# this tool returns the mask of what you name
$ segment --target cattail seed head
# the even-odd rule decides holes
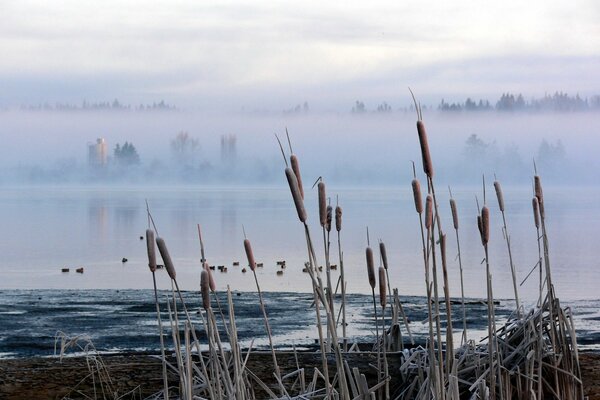
[[[503,212],[504,212],[505,208],[504,207],[504,202],[502,189],[500,183],[497,181],[495,181],[494,184],[495,191],[496,193],[500,211]]]
[[[413,179],[412,184],[413,193],[416,212],[420,214],[423,212],[422,196],[421,193],[420,184],[418,180],[417,179]]]
[[[385,245],[383,242],[380,242],[379,245],[380,252],[382,260],[383,266],[387,271],[388,268],[388,262],[386,250]]]
[[[302,223],[306,222],[307,216],[302,197],[299,189],[297,177],[291,168],[286,168],[285,172],[292,196],[297,212],[299,218]]]
[[[539,215],[542,220],[545,218],[545,210],[544,203],[542,186],[540,177],[536,174],[534,177],[534,185],[535,195],[538,200],[539,210]]]
[[[371,248],[367,246],[366,251],[366,257],[367,267],[368,277],[369,283],[372,289],[374,289],[376,284],[375,272],[374,267],[374,263],[373,252]]]
[[[244,246],[246,254],[248,260],[248,264],[251,270],[254,271],[256,267],[256,263],[254,258],[252,249],[250,241],[246,238],[244,241]]]
[[[293,171],[296,176],[298,183],[298,188],[302,199],[304,199],[304,193],[302,181],[300,171],[298,159],[296,155],[292,154],[290,157],[290,161],[291,167]]]
[[[483,233],[482,224],[482,220],[481,215],[478,215],[477,218],[477,224],[480,235],[480,236],[482,243],[483,244],[484,244]]]
[[[535,195],[538,199],[539,204],[543,203],[543,193],[540,176],[536,175],[534,177],[534,185]]]
[[[428,142],[425,127],[423,121],[419,120],[417,123],[417,128],[421,150],[422,156],[423,168],[425,173],[429,178],[433,178],[433,169],[432,162],[429,150]]]
[[[482,239],[485,245],[489,242],[489,223],[490,225],[489,216],[489,210],[487,206],[483,206],[481,212],[481,217]]]
[[[211,291],[215,292],[216,290],[216,285],[213,274],[212,273],[207,263],[205,261],[203,264],[203,270],[204,270],[208,273],[209,281],[209,287]]]
[[[331,227],[332,219],[333,209],[331,205],[328,205],[327,208],[327,215],[325,227],[328,233],[329,232],[331,231]]]
[[[325,184],[322,180],[318,184],[318,195],[319,213],[320,223],[323,228],[327,224],[327,205]]]
[[[380,303],[383,309],[384,307],[385,309],[387,298],[387,294],[386,275],[385,270],[384,268],[380,266],[379,269],[379,285]]]
[[[443,266],[446,266],[447,259],[446,258],[446,234],[442,234],[439,240],[440,248],[442,263]]]
[[[155,272],[157,267],[156,259],[155,246],[155,239],[154,232],[148,228],[146,231],[146,239],[148,259],[148,265],[151,271],[151,272]]]
[[[459,226],[458,220],[458,216],[456,202],[454,199],[450,199],[450,204],[452,216],[453,224],[455,230],[458,230]]]
[[[165,241],[161,238],[157,236],[156,243],[158,248],[166,270],[170,278],[174,280],[176,279],[176,271],[166,245]]]
[[[425,218],[425,223],[426,229],[430,229],[432,227],[433,221],[433,199],[431,195],[426,196]]]
[[[336,206],[335,211],[335,219],[336,229],[338,232],[341,231],[342,225],[342,209],[340,206]]]
[[[210,297],[209,278],[208,272],[204,269],[201,273],[201,280],[200,284],[203,307],[205,310],[209,310],[211,307]]]
[[[532,200],[532,204],[534,217],[534,221],[535,227],[539,229],[540,225],[539,206],[538,198],[537,197],[533,197]]]

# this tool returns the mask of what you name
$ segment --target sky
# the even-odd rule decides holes
[[[519,92],[531,97],[562,90],[587,96],[600,93],[600,3],[594,0],[554,1],[418,1],[241,1],[60,1],[1,0],[0,13],[0,107],[42,103],[121,100],[132,105],[162,100],[186,109],[244,110],[283,109],[307,101],[313,110],[348,110],[357,99],[373,106],[384,101],[398,108],[410,105],[405,88],[412,87],[423,101],[437,104],[441,98],[464,101],[466,97],[497,99],[503,92]]]

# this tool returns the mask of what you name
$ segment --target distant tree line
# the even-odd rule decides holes
[[[35,105],[21,105],[20,109],[26,111],[172,111],[177,109],[176,107],[167,103],[163,100],[149,104],[140,104],[136,106],[121,103],[118,99],[115,99],[111,102],[89,102],[85,100],[80,104],[62,103],[58,102],[53,104],[47,102]]]
[[[528,100],[521,94],[503,93],[493,107],[490,101],[481,99],[476,101],[468,97],[464,102],[447,103],[443,98],[437,108],[442,111],[489,111],[493,110],[505,112],[518,111],[586,111],[591,110],[600,111],[600,95],[595,95],[588,98],[583,98],[578,95],[571,96],[566,93],[556,91],[553,95],[547,94],[540,98],[532,98]]]

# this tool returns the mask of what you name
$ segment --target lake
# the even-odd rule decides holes
[[[227,266],[227,273],[214,272],[218,288],[245,291],[255,291],[253,278],[241,272],[245,262],[242,225],[252,243],[256,260],[265,264],[257,273],[264,291],[307,292],[311,290],[309,277],[301,271],[307,258],[305,238],[282,173],[281,185],[267,187],[157,186],[40,186],[0,188],[0,211],[2,251],[0,289],[147,289],[153,286],[147,265],[146,244],[140,239],[148,225],[145,203],[147,199],[159,233],[165,239],[176,267],[180,286],[187,291],[199,288],[200,258],[197,224],[201,224],[209,264]],[[401,295],[420,296],[425,294],[420,231],[408,181],[404,187],[374,187],[360,188],[328,186],[328,195],[335,206],[336,195],[344,212],[341,240],[349,293],[370,293],[365,266],[366,231],[368,226],[372,246],[378,259],[377,241],[383,239],[387,248],[392,286],[398,287]],[[600,226],[600,190],[595,187],[555,187],[544,187],[551,261],[557,296],[564,300],[598,299],[597,285],[600,280],[600,262],[595,253]],[[459,208],[461,247],[467,297],[485,297],[485,266],[481,264],[484,255],[475,222],[477,213],[476,196],[484,202],[480,187],[456,187],[452,189]],[[518,278],[523,280],[539,259],[531,209],[531,187],[505,187],[504,191],[507,221]],[[490,259],[495,297],[511,299],[513,293],[507,251],[502,232],[501,218],[492,185],[488,184],[487,200],[491,213]],[[460,296],[459,277],[455,235],[450,216],[447,191],[438,189],[442,226],[447,234],[450,288],[452,296]],[[306,203],[310,227],[319,263],[324,265],[322,229],[318,224],[316,191],[306,187]],[[535,272],[520,288],[521,296],[530,303],[537,297],[537,280]],[[339,264],[335,229],[331,234],[332,264]],[[170,285],[166,273],[159,271],[158,288],[168,289]],[[284,275],[276,275],[278,260],[286,260]],[[84,267],[84,274],[75,273],[76,267]],[[60,272],[63,267],[71,268],[69,273]],[[333,273],[337,280],[339,269]]]

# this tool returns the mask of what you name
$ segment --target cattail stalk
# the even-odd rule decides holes
[[[374,262],[373,252],[371,247],[367,246],[366,251],[366,261],[369,285],[371,286],[374,311],[374,315],[376,331],[376,341],[375,341],[377,348],[378,355],[377,358],[377,365],[378,377],[381,373],[381,362],[379,354],[380,352],[380,347],[377,343],[379,342],[378,323],[377,308],[376,303],[375,290],[376,282]]]
[[[209,278],[208,273],[206,270],[202,270],[204,271],[201,271],[201,282],[200,284],[202,300],[203,307],[207,312],[211,307],[210,295]]]
[[[513,287],[515,298],[516,307],[517,315],[522,316],[520,303],[519,298],[516,271],[513,261],[512,254],[510,239],[506,221],[505,214],[504,200],[501,186],[499,182],[495,180],[494,185],[500,210],[502,215],[504,236],[507,246],[512,279],[513,283]]]
[[[439,229],[439,218],[437,215],[437,208],[432,194],[429,194],[426,199],[425,210],[425,225],[428,237],[430,254],[428,258],[431,261],[434,296],[435,324],[437,341],[438,367],[440,379],[445,378],[442,350],[442,341],[440,312],[438,283],[436,254],[435,249],[436,245],[434,227],[434,223],[438,223],[438,231]],[[444,383],[440,381],[441,398],[445,400]],[[453,351],[448,347],[447,351],[452,357]],[[429,187],[432,188],[432,181],[429,177]],[[434,222],[434,211],[436,215]]]
[[[280,387],[281,396],[288,396],[285,388],[282,384],[282,380],[281,373],[274,348],[271,330],[262,294],[256,273],[256,265],[250,241],[245,238],[243,243],[249,266],[253,274],[259,298],[260,308],[263,314],[263,318],[268,338],[276,376]]]
[[[326,270],[326,278],[327,282],[326,293],[328,300],[329,310],[328,310],[331,316],[335,316],[331,278],[330,249],[329,231],[327,228],[328,214],[328,210],[326,194],[326,187],[321,177],[318,186],[318,196],[319,216],[323,234],[323,239]],[[332,335],[328,324],[327,335],[327,351],[331,351],[331,340],[329,340]]]
[[[492,288],[492,280],[489,263],[488,243],[489,241],[489,209],[484,205],[481,210],[481,213],[477,220],[485,255],[487,292],[488,320],[488,347],[489,369],[488,378],[491,400],[496,399],[496,372],[494,366],[494,357],[496,348],[495,343],[495,328],[494,330],[495,318]]]
[[[163,380],[163,396],[165,400],[168,400],[169,396],[167,370],[167,364],[165,354],[165,349],[161,314],[158,297],[155,271],[157,267],[155,248],[155,236],[153,231],[147,228],[146,233],[146,239],[148,258],[148,262],[149,268],[152,273],[155,302],[159,330],[161,353]]]
[[[448,280],[448,278],[446,248],[446,235],[442,234],[440,238],[440,250],[441,256],[444,287],[443,286],[447,320],[446,337],[446,344],[447,352],[453,350],[453,335],[452,337],[453,329],[452,318],[451,303]],[[454,358],[452,354],[446,354],[446,369],[449,374],[452,370]]]
[[[224,315],[220,302],[219,298],[216,291],[216,285],[215,281],[214,276],[208,265],[206,261],[205,253],[204,242],[202,238],[202,234],[200,224],[197,224],[198,237],[199,239],[201,254],[201,259],[200,261],[202,268],[208,272],[209,280],[209,287],[214,296],[225,331],[228,337],[230,336],[229,328]]]
[[[465,301],[463,272],[461,252],[460,248],[459,229],[458,214],[456,202],[452,197],[450,200],[450,204],[453,222],[453,225],[455,230],[457,246],[460,276],[461,298],[463,329],[461,344],[466,344],[468,339],[467,336],[467,325]]]
[[[342,208],[338,205],[336,205],[335,212],[335,222],[337,234],[338,250],[338,255],[340,267],[340,275],[342,298],[341,312],[342,314],[342,326],[343,346],[345,353],[347,350],[346,321],[346,284],[344,271],[343,252],[342,254],[341,239],[342,217]]]
[[[420,191],[420,187],[417,180],[415,178],[412,184],[415,201],[415,207],[418,214],[420,231],[421,235],[423,259],[425,272],[425,278],[427,301],[429,336],[429,345],[427,346],[429,359],[430,375],[432,378],[427,380],[427,384],[432,389],[428,389],[428,392],[432,392],[437,395],[440,392],[437,380],[433,378],[436,373],[436,361],[434,353],[434,349],[435,343],[433,329],[433,315],[429,265],[429,253],[427,250],[424,227],[423,214],[423,210]]]
[[[387,288],[386,283],[386,277],[387,271],[384,267],[380,266],[379,269],[379,286],[380,304],[382,308],[382,336],[383,358],[383,365],[382,378],[385,379],[385,399],[390,399],[389,386],[389,380],[387,380],[388,374],[388,366],[386,350],[386,340],[385,311],[386,304],[387,298],[386,292]]]

